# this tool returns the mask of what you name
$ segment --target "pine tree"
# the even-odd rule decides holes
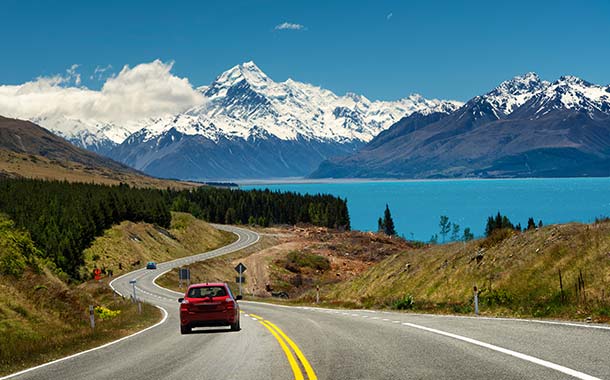
[[[397,234],[395,228],[394,222],[392,218],[390,210],[388,204],[386,204],[386,207],[384,212],[383,225],[383,229],[385,234],[391,236],[393,236]]]
[[[472,240],[474,239],[474,235],[469,227],[468,227],[463,230],[463,241],[467,242]]]
[[[460,227],[459,224],[453,223],[452,227],[451,240],[453,241],[457,241],[459,238]]]
[[[443,243],[444,243],[446,239],[446,235],[450,232],[451,227],[451,223],[449,222],[449,218],[446,216],[442,215],[440,218],[439,225],[440,229],[440,233],[443,239]]]

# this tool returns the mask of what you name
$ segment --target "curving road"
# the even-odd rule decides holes
[[[111,285],[122,294],[131,294],[130,279],[137,279],[139,297],[168,311],[167,317],[158,325],[119,342],[27,371],[12,377],[18,379],[131,379],[138,380],[161,379],[354,379],[583,379],[610,378],[610,326],[604,325],[484,318],[458,317],[357,310],[340,310],[306,307],[289,307],[241,301],[242,313],[242,331],[230,332],[224,329],[195,330],[194,334],[184,336],[179,334],[177,293],[155,285],[153,280],[162,273],[180,265],[229,253],[255,243],[259,235],[248,230],[226,226],[216,226],[237,234],[240,239],[230,245],[210,252],[161,264],[156,271],[139,270],[117,278]]]

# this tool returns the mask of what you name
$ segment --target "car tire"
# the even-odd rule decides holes
[[[240,323],[239,318],[236,322],[236,323],[230,325],[231,331],[239,331],[241,330],[240,325]]]
[[[181,334],[190,334],[191,332],[191,327],[187,326],[180,326],[180,330]]]

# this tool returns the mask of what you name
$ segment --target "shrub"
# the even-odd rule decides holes
[[[324,271],[330,269],[330,263],[329,259],[323,256],[314,254],[307,253],[296,251],[292,251],[288,254],[287,261],[285,267],[289,270],[296,273],[298,272],[298,268],[304,267],[308,267],[313,269],[318,270]]]
[[[408,294],[403,297],[403,298],[396,300],[392,303],[392,307],[393,309],[402,310],[409,310],[413,309],[414,305],[414,300],[412,294]]]
[[[119,315],[122,312],[119,310],[111,310],[103,306],[96,306],[94,310],[96,315],[102,320],[107,319],[113,318]]]
[[[501,289],[494,289],[488,292],[481,292],[479,295],[480,303],[489,306],[505,306],[513,304],[513,297],[510,293],[505,290]]]

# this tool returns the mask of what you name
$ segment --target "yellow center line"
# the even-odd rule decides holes
[[[309,362],[305,356],[296,344],[277,326],[270,321],[266,320],[262,317],[255,314],[249,313],[250,316],[256,319],[268,329],[276,338],[284,350],[286,351],[286,346],[284,341],[288,343],[288,344],[296,354],[299,360],[302,364],[309,380],[317,380],[317,377],[312,367]],[[288,353],[285,354],[289,359],[289,363],[291,356],[294,361],[294,358],[291,352],[289,357]],[[299,367],[299,374],[302,380],[302,374]],[[295,372],[295,376],[298,380],[299,378]],[[292,361],[291,364],[292,367]],[[294,372],[294,366],[293,369]]]
[[[273,328],[264,321],[259,319],[259,322],[269,330],[279,343],[282,349],[283,349],[294,374],[295,380],[304,380],[304,377],[299,366],[294,357],[292,353],[286,344],[278,334],[273,329]]]
[[[276,325],[271,322],[266,320],[265,322],[275,329],[284,339],[290,346],[292,348],[303,365],[307,374],[308,380],[317,380],[317,377],[313,369],[308,361],[304,355],[295,343],[280,329]]]

